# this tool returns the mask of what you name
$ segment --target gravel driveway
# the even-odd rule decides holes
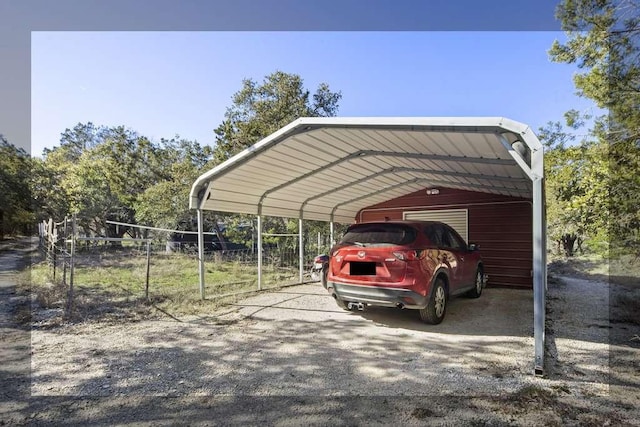
[[[420,322],[415,311],[401,311],[390,309],[371,309],[364,312],[346,312],[338,308],[321,286],[314,284],[291,287],[245,299],[216,318],[145,321],[128,325],[83,324],[49,331],[32,331],[33,394],[50,396],[69,395],[127,395],[132,393],[150,395],[300,395],[380,395],[449,394],[462,395],[497,394],[513,391],[532,380],[533,346],[531,326],[532,292],[490,288],[481,299],[453,299],[444,324],[430,327]]]
[[[16,273],[28,265],[31,253],[35,248],[35,240],[27,238],[18,240],[0,241],[0,424],[5,424],[5,420],[15,421],[14,414],[24,410],[28,407],[27,400],[30,394],[30,337],[29,328],[19,324],[16,320],[16,311],[22,298],[16,294]]]
[[[610,390],[607,373],[609,350],[607,342],[607,284],[569,278],[549,287],[548,378],[533,377],[532,291],[488,288],[480,299],[452,299],[444,323],[434,326],[421,323],[416,312],[380,308],[351,313],[339,309],[319,284],[300,285],[253,296],[221,310],[216,316],[171,318],[163,315],[138,322],[90,321],[48,329],[34,327],[31,332],[31,392],[26,405],[14,401],[0,409],[0,423],[43,425],[100,425],[123,424],[150,425],[216,425],[265,423],[269,425],[389,425],[539,425],[542,419],[546,425],[638,425],[638,376],[626,376],[618,394]],[[573,298],[582,291],[584,298]]]

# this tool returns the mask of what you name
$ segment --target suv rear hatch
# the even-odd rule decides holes
[[[415,259],[415,251],[407,248],[416,240],[417,230],[407,224],[381,223],[354,224],[348,230],[341,242],[336,245],[331,255],[330,266],[333,277],[350,283],[365,282],[390,283],[403,281],[409,267],[408,262]]]

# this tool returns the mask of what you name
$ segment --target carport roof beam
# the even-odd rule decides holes
[[[465,163],[480,163],[500,165],[512,165],[511,161],[507,159],[491,158],[470,158],[463,156],[447,156],[431,154],[396,152],[369,150],[360,150],[342,158],[336,160],[328,164],[308,172],[300,176],[285,182],[264,192],[258,203],[258,214],[261,214],[261,208],[264,200],[269,194],[283,189],[287,187],[340,164],[347,162],[354,159],[359,159],[367,157],[389,157],[411,159],[423,159],[435,161],[439,161]]]
[[[497,176],[491,176],[469,173],[452,172],[448,171],[437,170],[417,168],[401,167],[390,167],[374,174],[368,175],[362,178],[328,190],[310,197],[304,200],[301,207],[301,216],[305,206],[310,202],[331,194],[335,192],[343,190],[371,180],[381,175],[393,174],[403,172],[420,173],[436,175],[487,180],[528,183],[529,179],[514,177],[516,178]]]
[[[344,201],[334,206],[332,210],[333,215],[339,207],[346,205],[390,191],[399,187],[421,182],[425,182],[434,185],[442,185],[447,184],[455,186],[455,185],[468,186],[480,188],[488,188],[485,186],[474,184],[453,184],[443,181],[434,180],[427,178],[416,178],[403,182],[371,192],[355,198]],[[516,188],[500,187],[488,187],[507,192],[524,193],[524,190],[514,189]]]

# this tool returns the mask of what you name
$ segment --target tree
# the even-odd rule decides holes
[[[214,153],[215,160],[220,163],[300,117],[321,117],[334,116],[337,112],[342,92],[332,92],[327,84],[323,83],[319,85],[310,101],[310,91],[304,88],[302,78],[297,75],[277,71],[265,77],[261,85],[251,79],[243,79],[241,90],[234,94],[232,106],[227,109],[224,121],[215,129],[216,139],[216,147]]]
[[[51,217],[58,221],[68,214],[77,213],[83,218],[88,216],[82,208],[89,204],[95,205],[89,193],[93,193],[101,197],[100,190],[96,190],[88,184],[97,184],[103,180],[98,171],[94,171],[95,177],[94,182],[89,182],[87,173],[82,174],[82,169],[91,166],[87,159],[85,152],[94,148],[99,142],[103,128],[99,128],[89,122],[85,124],[79,123],[72,129],[67,129],[61,134],[60,145],[52,149],[45,149],[43,153],[43,160],[35,162],[33,182],[34,197],[38,202],[41,219]],[[97,228],[87,223],[84,223],[85,231]],[[85,175],[82,180],[78,175]]]
[[[135,204],[135,218],[139,223],[158,226],[164,228],[176,229],[180,223],[188,222],[193,214],[188,208],[188,199],[191,186],[202,170],[210,162],[212,155],[212,149],[207,146],[202,147],[196,142],[181,139],[177,137],[170,140],[162,139],[155,159],[158,179],[141,192]]]
[[[123,127],[96,127],[90,122],[85,124],[80,123],[72,129],[67,129],[62,133],[59,147],[44,152],[44,160],[38,167],[36,194],[53,217],[60,218],[69,213],[78,214],[80,228],[89,234],[105,235],[111,237],[122,237],[128,229],[105,223],[109,220],[132,223],[135,219],[135,205],[142,192],[158,179],[157,147],[145,137]],[[59,203],[60,198],[67,203]]]
[[[91,149],[100,144],[104,137],[104,132],[108,129],[104,127],[97,127],[90,121],[85,124],[79,123],[72,129],[67,128],[61,135],[60,143],[60,147],[51,150],[45,148],[44,152],[45,156],[54,151],[61,153],[68,162],[78,161],[80,157],[86,150]]]
[[[608,179],[607,144],[588,135],[577,144],[572,144],[576,138],[572,132],[566,129],[558,122],[553,122],[539,130],[539,135],[546,148],[545,163],[547,214],[547,226],[550,239],[556,242],[566,256],[573,256],[575,243],[582,250],[582,242],[589,239],[592,249],[600,251],[604,248],[597,247],[597,243],[607,241]],[[575,130],[583,125],[583,121],[576,121],[573,112],[568,112],[565,116],[568,124]]]
[[[61,187],[60,176],[60,172],[51,166],[51,164],[42,159],[36,157],[31,159],[31,192],[34,200],[35,220],[39,222],[53,218],[59,219],[64,217],[70,210],[69,201],[65,190]]]
[[[312,96],[309,90],[304,88],[303,79],[298,75],[277,71],[265,77],[261,84],[251,79],[244,79],[240,90],[234,94],[232,104],[226,111],[224,121],[215,129],[216,145],[214,152],[214,163],[220,163],[297,119],[301,117],[327,117],[336,115],[339,102],[342,96],[341,92],[332,92],[326,83],[321,83]],[[245,225],[252,223],[253,218],[246,215],[217,215],[228,224],[227,233],[230,237],[246,244],[252,239],[251,229]],[[288,221],[282,218],[263,217],[263,232],[268,233],[297,233],[298,221]],[[321,225],[315,222],[307,225],[307,229],[320,229]],[[279,240],[267,237],[264,242],[276,244]]]
[[[170,140],[163,139],[158,143],[154,143],[144,136],[122,126],[110,127],[96,126],[90,122],[85,124],[79,123],[72,129],[67,129],[62,133],[59,147],[45,151],[43,160],[37,160],[34,165],[33,191],[41,207],[40,216],[59,219],[70,213],[77,213],[80,230],[87,234],[114,237],[123,237],[125,233],[137,234],[133,228],[108,224],[108,220],[130,223],[137,223],[174,229],[191,220],[191,213],[188,209],[188,198],[190,187],[201,169],[211,161],[213,150],[209,147],[201,147],[197,142],[181,139],[177,136]]]
[[[574,76],[574,82],[579,95],[592,99],[598,106],[607,110],[609,115],[597,119],[593,132],[599,143],[593,150],[591,160],[596,159],[599,168],[603,163],[602,158],[592,157],[598,155],[606,156],[604,161],[608,174],[599,178],[606,183],[606,190],[600,193],[608,195],[608,205],[601,215],[612,214],[607,227],[612,243],[626,250],[638,251],[640,244],[640,212],[637,208],[640,202],[640,94],[640,3],[636,0],[564,0],[557,9],[557,16],[568,36],[568,41],[563,44],[556,41],[550,51],[551,59],[558,62],[576,63],[582,71]]]
[[[31,162],[30,156],[22,149],[10,144],[4,136],[0,134],[0,240],[6,234],[29,233],[34,222],[34,218],[31,193],[29,184],[30,180]]]
[[[557,9],[557,16],[568,35],[568,41],[564,44],[555,41],[550,51],[551,59],[557,62],[576,63],[583,72],[574,75],[574,82],[579,94],[595,101],[599,107],[606,109],[610,112],[614,121],[621,125],[627,136],[639,137],[640,111],[640,44],[638,43],[640,35],[640,4],[639,0],[564,0]]]

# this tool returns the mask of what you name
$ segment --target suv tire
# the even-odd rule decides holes
[[[420,317],[423,322],[430,324],[437,324],[441,323],[445,316],[447,301],[447,294],[444,281],[440,276],[436,280],[427,305],[424,309],[419,310]]]
[[[470,297],[473,298],[477,298],[481,296],[483,288],[483,273],[482,268],[478,267],[475,277],[474,288],[466,294]]]

